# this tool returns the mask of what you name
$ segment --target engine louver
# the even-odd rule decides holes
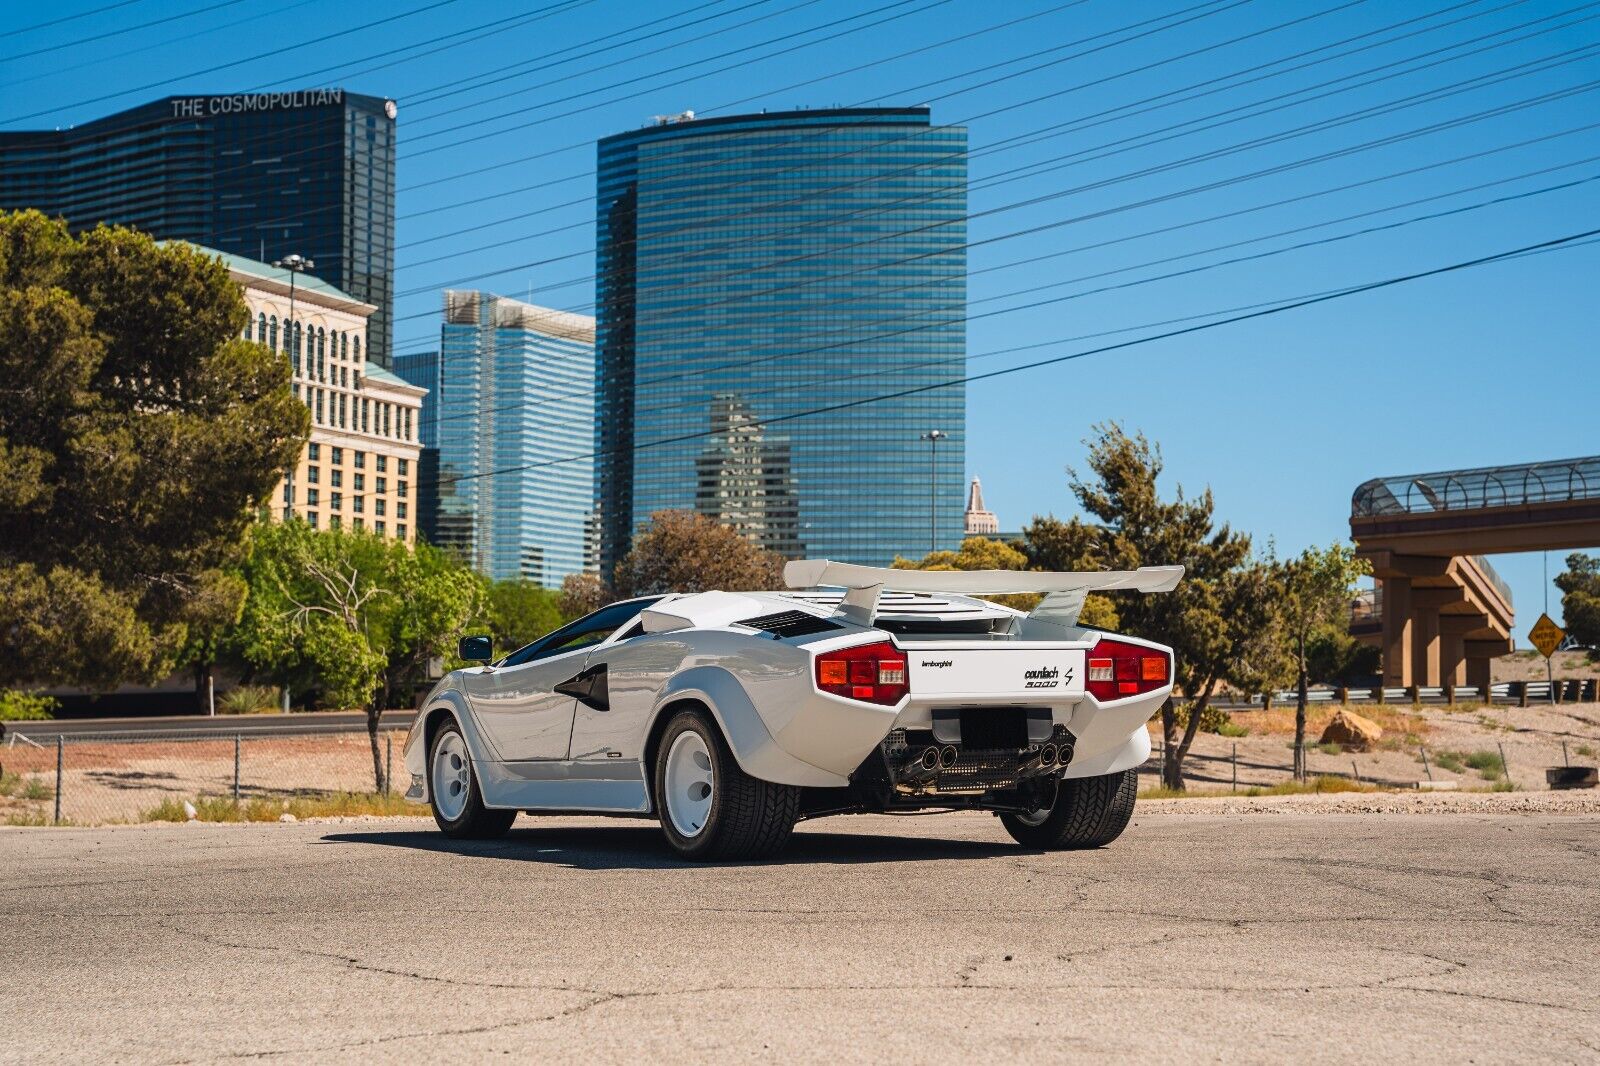
[[[795,610],[776,613],[742,621],[738,624],[785,637],[807,635],[843,629],[837,623],[803,612]]]

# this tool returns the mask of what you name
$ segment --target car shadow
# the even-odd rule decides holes
[[[649,824],[584,827],[542,827],[536,822],[520,822],[502,839],[482,841],[452,840],[435,831],[372,831],[328,833],[322,843],[373,845],[468,856],[559,865],[582,870],[651,869],[687,866],[724,866],[896,862],[990,858],[1031,854],[1014,843],[869,834],[804,831],[795,833],[784,850],[774,857],[746,862],[690,863],[673,853],[657,826]]]

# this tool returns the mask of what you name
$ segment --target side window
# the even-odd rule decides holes
[[[617,630],[634,622],[641,611],[657,601],[653,599],[637,600],[610,605],[573,622],[508,655],[499,665],[505,667],[521,665],[601,642]]]

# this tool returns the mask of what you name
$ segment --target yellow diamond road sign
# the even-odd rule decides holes
[[[1566,635],[1565,631],[1555,624],[1546,614],[1542,614],[1528,634],[1529,640],[1541,653],[1544,657],[1549,658],[1560,645]]]

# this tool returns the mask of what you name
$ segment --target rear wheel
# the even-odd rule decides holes
[[[1053,804],[1027,814],[1007,813],[1001,815],[1001,821],[1012,837],[1024,846],[1045,850],[1075,850],[1101,847],[1116,839],[1129,823],[1135,804],[1138,782],[1136,768],[1112,774],[1058,781]]]
[[[492,809],[485,807],[468,749],[458,724],[452,719],[443,724],[434,738],[429,759],[429,783],[430,805],[437,824],[446,836],[458,839],[486,839],[504,835],[515,820],[517,811]]]
[[[713,719],[705,711],[689,710],[676,714],[668,724],[659,744],[654,769],[654,789],[664,834],[677,853],[691,860],[757,859],[775,854],[786,844],[799,815],[800,788],[757,780],[741,770]]]

